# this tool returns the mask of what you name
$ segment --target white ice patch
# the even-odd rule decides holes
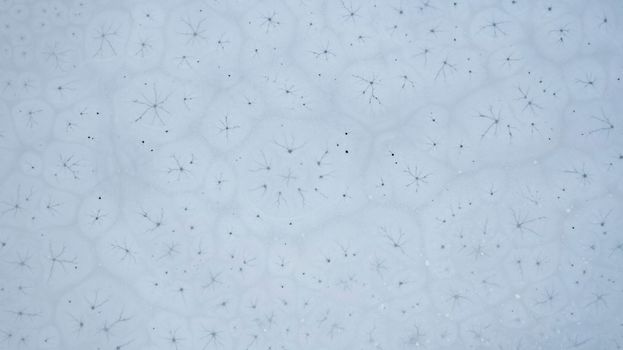
[[[0,349],[204,349],[599,349],[620,348],[623,300],[623,117],[622,5],[619,1],[456,0],[242,0],[76,1],[0,0]]]

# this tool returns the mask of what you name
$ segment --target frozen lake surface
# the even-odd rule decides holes
[[[621,349],[623,338],[623,5],[620,1],[436,0],[206,0],[202,1],[0,0],[0,349],[160,350],[213,349],[354,349]]]

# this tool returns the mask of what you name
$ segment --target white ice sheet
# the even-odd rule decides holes
[[[0,349],[316,349],[617,349],[623,346],[623,201],[623,106],[622,5],[621,1],[435,0],[214,0],[196,1],[1,0],[0,13]]]

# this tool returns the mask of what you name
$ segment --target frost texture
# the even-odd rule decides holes
[[[205,349],[621,349],[623,300],[623,104],[622,5],[620,1],[457,0],[206,0],[200,1],[0,0],[0,349]]]

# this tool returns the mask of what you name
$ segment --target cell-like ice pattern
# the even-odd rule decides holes
[[[622,349],[623,340],[623,2],[609,0],[0,0],[0,349],[127,350],[477,349]]]

